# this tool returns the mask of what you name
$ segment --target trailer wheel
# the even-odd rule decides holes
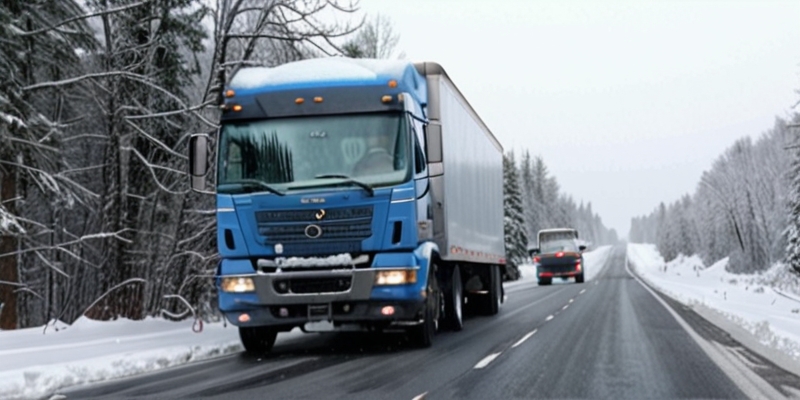
[[[277,334],[277,330],[270,327],[258,326],[253,327],[239,327],[239,333],[242,344],[248,354],[255,355],[262,355],[270,352],[275,342]]]
[[[497,266],[491,266],[490,274],[489,291],[486,303],[486,315],[496,315],[499,311],[502,300],[502,282],[500,272],[500,268]]]
[[[431,264],[426,289],[426,300],[423,312],[423,322],[419,325],[410,328],[409,333],[412,342],[421,347],[426,348],[431,346],[437,329],[437,312],[439,305],[439,298],[440,294],[434,271],[435,269],[433,264]]]
[[[451,276],[449,288],[447,291],[447,297],[445,301],[445,313],[447,318],[446,320],[448,328],[454,331],[460,331],[463,327],[463,303],[464,299],[463,294],[463,288],[461,279],[459,266],[455,266]]]

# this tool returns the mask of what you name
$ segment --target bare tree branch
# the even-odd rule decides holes
[[[64,25],[89,18],[111,14],[124,11],[144,5],[151,2],[153,0],[143,0],[143,1],[125,6],[101,11],[70,18],[50,26],[33,31],[27,32],[22,32],[18,35],[25,37],[42,33],[52,30]]]

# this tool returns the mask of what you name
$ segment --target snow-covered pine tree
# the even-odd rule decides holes
[[[527,250],[528,238],[525,226],[525,220],[518,172],[513,152],[505,155],[503,159],[504,179],[504,218],[505,246],[507,263],[506,274],[509,279],[517,279],[519,275],[518,265],[525,262],[528,257]]]
[[[791,179],[788,197],[789,201],[789,217],[788,226],[785,232],[787,242],[786,253],[786,262],[800,275],[800,140],[796,140],[794,145],[790,146],[793,156],[790,172]]]

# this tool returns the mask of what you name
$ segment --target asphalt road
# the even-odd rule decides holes
[[[63,392],[65,398],[170,398],[271,399],[296,398],[327,399],[466,399],[579,398],[640,399],[665,398],[773,398],[800,394],[800,379],[741,347],[733,339],[686,308],[664,298],[659,300],[626,271],[624,245],[613,249],[601,274],[583,284],[570,283],[539,287],[533,281],[506,287],[507,299],[499,315],[492,317],[475,316],[466,319],[463,332],[441,332],[430,349],[413,348],[401,334],[311,334],[278,342],[269,358],[257,359],[239,354],[137,377]],[[665,300],[673,311],[663,306]],[[681,323],[672,314],[680,315]]]

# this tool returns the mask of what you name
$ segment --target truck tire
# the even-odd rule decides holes
[[[460,331],[463,327],[463,303],[464,305],[463,288],[459,267],[455,266],[452,273],[449,286],[445,300],[445,306],[446,324],[449,329],[455,331]]]
[[[582,273],[578,275],[576,275],[575,280],[576,283],[583,283],[584,281],[584,274]]]
[[[502,300],[502,279],[499,266],[491,266],[489,287],[485,310],[487,315],[496,315],[499,311]]]
[[[431,346],[437,329],[437,312],[439,305],[439,297],[440,295],[437,281],[433,272],[435,266],[431,263],[426,290],[427,294],[423,314],[423,322],[419,325],[410,328],[408,333],[412,342],[420,347],[426,348]]]
[[[538,282],[539,286],[543,286],[550,285],[552,281],[551,280],[550,278],[542,278],[538,280]]]
[[[262,355],[270,352],[275,342],[277,334],[277,330],[270,327],[258,326],[253,327],[239,327],[239,333],[242,344],[248,354],[255,355]]]

